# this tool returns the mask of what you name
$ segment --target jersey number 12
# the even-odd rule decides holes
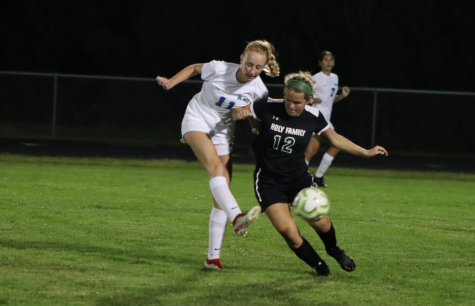
[[[292,137],[286,137],[284,140],[285,143],[280,150],[286,153],[292,153],[292,149],[291,148],[295,143],[295,139]],[[275,135],[274,138],[273,148],[277,150],[279,149],[279,147],[281,139],[281,135]]]

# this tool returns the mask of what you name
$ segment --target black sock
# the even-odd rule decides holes
[[[317,269],[322,266],[326,266],[326,264],[308,242],[305,238],[302,237],[303,241],[302,245],[296,249],[292,249],[297,256],[311,267],[314,269]]]
[[[335,230],[332,224],[330,229],[326,232],[325,233],[321,233],[317,232],[317,233],[323,242],[325,246],[327,253],[331,253],[337,246],[337,243]]]

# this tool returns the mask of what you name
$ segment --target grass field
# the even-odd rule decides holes
[[[221,255],[226,271],[204,271],[202,267],[207,255],[208,224],[211,205],[207,174],[199,164],[179,161],[156,161],[58,158],[0,155],[0,305],[474,305],[475,271],[475,176],[458,174],[379,171],[331,168],[326,176],[329,187],[325,190],[331,200],[330,216],[334,223],[339,243],[356,262],[356,271],[349,273],[343,271],[335,261],[324,253],[323,245],[316,234],[301,220],[296,221],[302,233],[329,264],[332,274],[326,278],[319,277],[290,251],[264,214],[251,227],[246,237],[236,237],[228,224]],[[255,205],[251,165],[236,165],[231,189],[243,210]]]

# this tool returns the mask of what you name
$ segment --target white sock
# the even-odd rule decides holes
[[[227,184],[226,178],[221,176],[217,176],[210,180],[210,185],[211,191],[216,201],[226,214],[231,221],[232,222],[237,215],[241,213],[241,211]]]
[[[213,207],[211,212],[209,226],[209,240],[208,259],[213,259],[220,258],[220,251],[223,239],[227,221],[227,217],[224,211],[216,209],[217,208]]]
[[[317,178],[321,178],[328,169],[330,166],[334,158],[334,157],[330,155],[327,153],[325,153],[319,166],[315,174],[315,175]]]
[[[305,160],[306,164],[309,165],[309,161]]]

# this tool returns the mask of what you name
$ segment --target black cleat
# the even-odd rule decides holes
[[[327,187],[327,186],[324,181],[324,177],[319,178],[315,176],[313,176],[313,180],[315,184],[319,187]]]
[[[355,269],[355,264],[352,258],[347,255],[344,250],[340,249],[338,246],[330,250],[327,250],[327,254],[335,258],[340,265],[342,269],[348,272],[354,271]]]
[[[322,262],[322,264],[317,267],[316,270],[316,275],[319,276],[328,276],[330,273],[330,269],[328,265],[324,262]]]

